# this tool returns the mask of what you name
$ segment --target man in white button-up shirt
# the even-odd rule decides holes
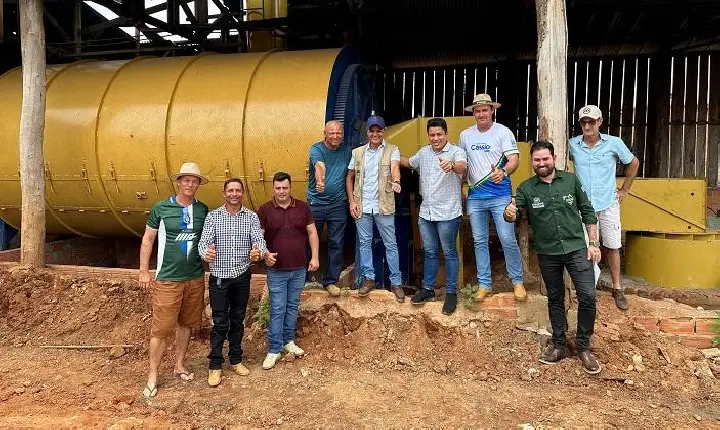
[[[427,122],[427,130],[430,144],[422,148],[414,155],[409,158],[401,157],[400,164],[418,171],[420,178],[420,193],[422,197],[418,222],[424,249],[424,271],[422,287],[411,299],[412,304],[421,305],[434,299],[435,280],[439,266],[439,253],[441,248],[445,258],[446,270],[446,290],[443,314],[450,315],[455,311],[457,303],[457,289],[459,262],[456,242],[462,214],[461,191],[463,174],[467,168],[467,160],[465,152],[459,147],[448,142],[447,123],[443,118],[433,118]]]

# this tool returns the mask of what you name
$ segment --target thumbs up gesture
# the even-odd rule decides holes
[[[265,262],[268,267],[272,267],[276,263],[278,254],[277,252],[273,253],[268,250],[265,257]]]
[[[491,179],[493,183],[498,183],[502,181],[506,175],[504,170],[498,167],[493,164],[490,164],[491,170]]]
[[[261,253],[256,243],[252,243],[252,248],[249,254],[249,258],[251,262],[256,262],[260,260],[261,258]]]
[[[511,222],[515,222],[517,218],[517,213],[518,209],[516,206],[516,202],[514,196],[511,200],[510,204],[505,207],[504,212],[503,214],[506,221]]]
[[[441,156],[438,156],[439,164],[440,162],[440,167],[443,172],[448,173],[452,171],[453,167],[453,163],[447,160]]]
[[[207,250],[203,259],[207,262],[210,263],[214,261],[216,257],[216,245],[214,244],[210,244]]]

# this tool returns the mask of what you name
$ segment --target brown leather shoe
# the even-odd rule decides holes
[[[622,310],[626,310],[629,308],[629,304],[627,298],[624,293],[623,290],[619,289],[613,289],[612,291],[612,295],[614,299],[616,305],[618,309]]]
[[[520,302],[528,300],[527,299],[527,294],[523,284],[519,283],[520,284],[516,284],[513,286],[514,292],[514,296],[516,300],[516,301]]]
[[[391,288],[393,293],[394,293],[396,300],[399,303],[403,303],[405,299],[405,294],[402,286],[400,285],[396,285]]]
[[[565,348],[560,347],[556,347],[550,343],[542,353],[539,359],[540,362],[546,364],[550,365],[555,364],[565,358],[566,358],[566,352]]]
[[[366,296],[374,289],[375,289],[376,284],[373,280],[367,279],[366,279],[363,284],[361,288],[358,291],[358,296],[362,296],[362,297]]]
[[[587,350],[578,353],[578,357],[581,361],[583,366],[584,371],[589,374],[594,375],[600,373],[601,370],[601,366],[598,360]]]

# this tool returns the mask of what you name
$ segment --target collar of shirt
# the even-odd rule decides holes
[[[444,147],[438,152],[435,152],[435,151],[431,144],[428,144],[429,147],[432,152],[436,154],[441,153],[449,152],[451,143],[448,141]]]
[[[278,207],[282,208],[283,207],[279,205],[274,197],[273,198],[271,201],[273,206],[273,207],[278,208]],[[291,202],[289,206],[287,207],[295,207],[296,203],[295,204],[295,199],[292,197],[290,197]],[[287,208],[283,208],[283,209],[287,209]]]
[[[558,170],[556,167],[555,171],[555,175],[552,180],[551,183],[558,179],[561,179],[567,176],[566,172],[562,170]],[[535,175],[535,184],[540,184],[541,182],[545,182],[537,175]]]
[[[371,151],[380,151],[378,150],[383,149],[387,146],[385,141],[384,138],[380,145],[376,149],[372,149],[370,142],[369,141],[367,145],[368,147],[367,149]]]
[[[236,216],[240,214],[240,213],[244,213],[249,212],[249,208],[248,210],[243,204],[238,212],[234,215],[230,214],[230,213],[227,209],[226,205],[224,204],[220,207],[220,211],[229,216]]]
[[[585,143],[584,139],[584,135],[581,135],[579,141],[578,139],[578,144],[583,147],[588,148],[595,148],[604,143],[608,141],[607,135],[600,133],[600,138],[593,147],[591,147]]]

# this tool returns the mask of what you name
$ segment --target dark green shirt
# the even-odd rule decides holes
[[[535,249],[538,254],[551,255],[558,255],[565,254],[586,248],[586,244],[583,224],[597,224],[597,219],[593,208],[579,180],[573,173],[557,170],[551,183],[544,182],[537,176],[533,176],[519,185],[516,197],[516,205],[519,210],[518,215],[522,214],[522,209],[527,209],[529,220],[535,235]]]

